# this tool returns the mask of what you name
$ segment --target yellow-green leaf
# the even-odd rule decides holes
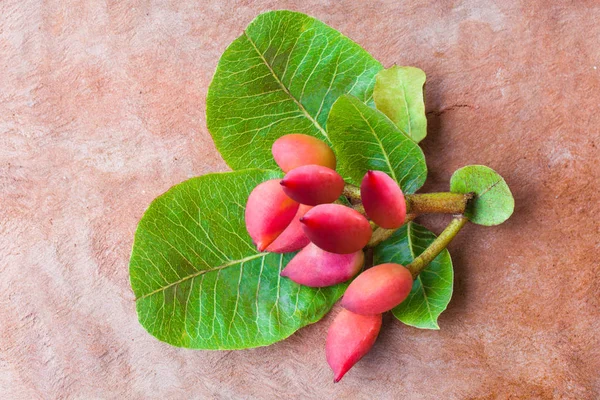
[[[387,116],[404,132],[416,142],[420,142],[427,135],[427,121],[425,113],[424,96],[424,87],[426,79],[426,75],[421,69],[413,67],[404,67],[396,66],[380,71],[376,76],[373,97],[377,108]]]

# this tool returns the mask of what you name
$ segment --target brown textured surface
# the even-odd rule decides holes
[[[595,1],[429,1],[338,2],[334,1],[170,1],[0,0],[0,315],[0,392],[5,399],[62,398],[242,398],[555,399],[600,399],[600,211],[598,151],[600,144],[600,5]],[[518,204],[510,222],[495,228],[468,226],[451,247],[456,269],[455,296],[440,321],[441,331],[418,331],[387,317],[376,348],[340,383],[334,386],[322,352],[328,320],[304,329],[290,339],[270,347],[238,352],[201,352],[170,347],[149,336],[138,323],[126,267],[136,223],[151,200],[177,182],[206,172],[226,170],[206,129],[204,111],[206,91],[220,54],[258,12],[276,8],[296,9],[314,15],[357,41],[387,66],[395,63],[419,66],[428,73],[427,98],[430,136],[423,142],[430,169],[427,191],[446,189],[451,173],[460,166],[476,163],[489,165],[507,178]],[[421,221],[438,232],[445,222],[441,217]]]

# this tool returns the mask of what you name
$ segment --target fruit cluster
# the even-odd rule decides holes
[[[364,266],[365,255],[363,250],[370,242],[375,225],[386,229],[397,229],[405,223],[407,211],[405,198],[399,185],[383,171],[370,171],[365,174],[360,187],[361,206],[346,206],[339,200],[345,190],[345,180],[335,171],[336,159],[332,150],[323,142],[311,136],[300,134],[288,134],[275,141],[272,148],[273,158],[286,175],[282,180],[274,179],[262,183],[253,190],[248,199],[245,214],[246,227],[258,250],[279,253],[299,251],[280,274],[299,284],[314,287],[330,286],[345,282],[356,276]],[[336,317],[329,330],[326,345],[327,360],[334,373],[334,382],[339,381],[347,371],[367,353],[377,338],[381,325],[383,313],[397,306],[409,295],[413,284],[413,274],[400,264],[386,263],[365,270],[350,283],[341,301],[343,309]]]

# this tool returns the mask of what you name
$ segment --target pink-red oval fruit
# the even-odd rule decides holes
[[[302,134],[289,134],[279,138],[273,143],[272,152],[274,158],[276,162],[283,171],[287,173],[291,170],[300,166],[314,164],[323,166],[335,170],[336,164],[336,159],[334,154],[330,147],[322,141],[311,136]]]
[[[283,191],[278,179],[274,179],[259,184],[251,193],[248,199],[245,212],[245,221],[247,230],[256,245],[258,250],[262,251],[278,237],[286,228],[290,223],[298,211],[299,204],[287,196]]]
[[[337,254],[328,252],[321,249],[314,244],[310,243],[296,255],[287,265],[281,273],[281,276],[287,277],[296,283],[311,287],[323,287],[335,285],[346,281],[352,278],[359,272],[363,265],[364,261],[364,254],[362,250],[349,254]]]
[[[300,219],[306,212],[313,207],[310,206],[300,204],[297,212],[293,219],[285,229],[265,250],[265,251],[277,253],[282,253],[293,252],[301,249],[308,245],[310,241],[303,231]]]
[[[348,310],[358,314],[369,315],[379,314],[390,310],[405,300],[412,288],[413,283],[413,279],[409,270],[400,264],[388,263],[375,266],[361,273],[348,287],[341,301],[341,305]]]
[[[372,232],[370,225],[366,218],[356,211],[348,207],[337,204],[322,204],[315,207],[309,211],[300,219],[305,233],[313,243],[322,249],[329,252],[341,254],[346,254],[353,253],[363,248],[368,242],[371,236]]]
[[[334,382],[338,382],[352,366],[354,366],[363,356],[367,354],[375,342],[381,327],[382,321],[382,315],[359,315],[343,309],[335,318],[328,331],[326,342],[326,355],[327,361],[334,373]]]
[[[297,167],[287,173],[281,182],[284,192],[291,198],[299,203],[313,206],[326,203],[330,203],[338,199],[342,193],[345,184],[343,178],[336,172],[329,168],[314,164]]]
[[[361,184],[361,199],[367,215],[370,219],[382,228],[391,229],[395,229],[399,227],[404,223],[406,215],[406,203],[401,189],[395,181],[385,173],[380,171],[368,171],[364,177]]]

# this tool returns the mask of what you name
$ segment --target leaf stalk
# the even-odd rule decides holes
[[[387,229],[379,227],[375,229],[369,242],[366,247],[374,247],[386,240],[393,235],[393,233],[398,229]],[[408,214],[405,220],[405,224],[415,219],[417,215],[415,214]]]
[[[457,234],[464,226],[468,222],[468,218],[462,215],[455,217],[436,239],[417,257],[410,263],[406,267],[411,273],[414,279],[445,249]]]

